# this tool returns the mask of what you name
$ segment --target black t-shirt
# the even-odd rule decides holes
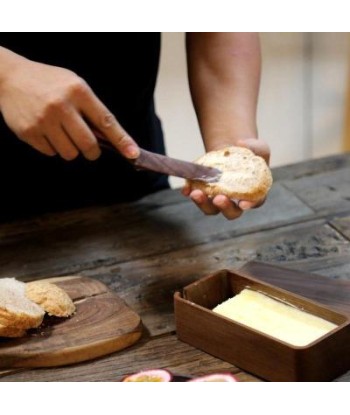
[[[95,93],[117,118],[122,125],[141,147],[164,154],[163,138],[160,122],[155,113],[153,97],[158,68],[160,49],[160,33],[65,34],[0,34],[0,45],[32,60],[70,69],[86,80]],[[0,123],[0,174],[2,184],[0,190],[0,218],[4,217],[104,203],[110,203],[134,200],[154,191],[168,187],[167,177],[149,172],[138,172],[124,159],[112,151],[104,150],[102,156],[96,161],[88,161],[80,156],[75,160],[70,162],[65,161],[58,156],[51,158],[41,154],[16,138],[1,118]]]

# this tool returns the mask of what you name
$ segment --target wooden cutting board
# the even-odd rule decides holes
[[[41,328],[34,330],[25,337],[17,339],[8,339],[0,338],[0,368],[27,367],[41,367],[58,366],[81,362],[99,357],[125,348],[135,343],[141,337],[142,329],[140,316],[128,307],[122,299],[115,293],[111,291],[102,283],[93,279],[77,276],[71,276],[46,279],[45,281],[53,282],[65,290],[73,300],[76,305],[77,311],[70,319],[48,319]]]
[[[328,306],[337,311],[350,317],[350,281],[341,281],[315,274],[303,272],[265,263],[255,261],[251,261],[244,265],[240,270],[249,276],[253,277],[277,287],[284,289],[296,294],[300,295]]]

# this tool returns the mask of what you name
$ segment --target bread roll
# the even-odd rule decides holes
[[[2,278],[0,281],[0,323],[2,326],[9,327],[16,329],[26,330],[26,329],[38,327],[41,323],[45,314],[43,309],[28,299],[25,295],[26,284],[13,278]]]
[[[210,151],[196,161],[196,163],[207,166],[217,168],[223,172],[220,178],[217,182],[208,183],[201,181],[188,181],[191,191],[197,189],[201,190],[210,197],[218,195],[225,195],[231,199],[257,202],[265,198],[272,184],[272,177],[271,172],[264,159],[256,155],[250,150],[246,148],[233,146],[214,151]]]
[[[66,292],[54,284],[40,281],[26,284],[13,278],[4,278],[0,280],[0,337],[21,337],[26,334],[26,330],[38,327],[42,323],[45,313],[59,317],[67,317],[71,315],[75,312],[75,306]]]
[[[64,290],[60,288],[56,285],[48,282],[40,281],[35,281],[26,284],[26,296],[35,303],[37,304],[50,315],[58,317],[68,317],[75,312],[75,306],[72,300]]]

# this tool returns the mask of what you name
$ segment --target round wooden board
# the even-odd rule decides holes
[[[77,308],[76,313],[69,319],[49,319],[47,325],[33,331],[22,338],[16,339],[10,339],[0,338],[0,368],[23,367],[43,367],[58,366],[81,362],[108,354],[125,348],[133,344],[141,337],[142,329],[140,316],[128,307],[120,297],[98,281],[88,278],[75,276],[46,279],[45,281],[53,282],[65,290],[73,300]]]

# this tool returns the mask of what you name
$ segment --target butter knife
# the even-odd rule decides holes
[[[127,159],[133,164],[136,169],[143,169],[178,177],[193,180],[203,181],[209,183],[219,181],[222,172],[218,169],[200,165],[195,163],[188,162],[151,152],[144,149],[140,149],[140,154],[138,158],[134,159]],[[101,147],[111,150],[117,151],[114,146],[107,142],[100,142],[99,143]]]

